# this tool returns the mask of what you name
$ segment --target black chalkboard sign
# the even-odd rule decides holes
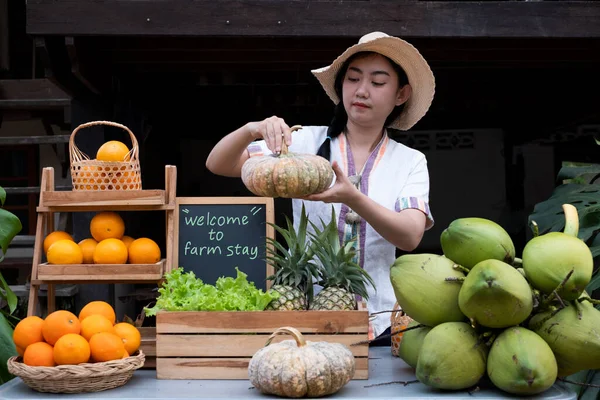
[[[177,199],[177,208],[175,213],[174,268],[182,267],[186,271],[192,271],[207,284],[214,284],[219,277],[224,276],[236,277],[235,266],[248,275],[247,279],[263,290],[268,287],[266,277],[272,274],[273,268],[266,263],[266,237],[275,238],[274,228],[268,224],[274,222],[274,203],[272,198],[252,197],[186,197]]]

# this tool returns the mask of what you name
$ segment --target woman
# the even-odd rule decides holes
[[[280,152],[283,140],[292,152],[318,154],[331,161],[336,176],[334,184],[324,192],[293,200],[294,222],[297,223],[303,201],[310,219],[319,225],[319,219],[329,223],[332,203],[335,210],[341,241],[358,236],[359,264],[371,275],[376,284],[376,289],[369,287],[369,313],[392,309],[396,300],[389,276],[389,269],[395,258],[396,247],[407,252],[413,251],[419,244],[425,231],[434,225],[429,208],[429,179],[426,160],[422,153],[396,142],[387,136],[386,127],[407,131],[426,113],[433,99],[435,84],[434,77],[427,63],[415,48],[403,40],[378,32],[374,32],[362,37],[358,44],[350,47],[329,66],[312,71],[336,106],[333,119],[329,127],[307,126],[291,134],[288,124],[280,118],[274,116],[259,122],[251,122],[226,136],[213,148],[206,162],[207,168],[215,174],[239,178],[243,163],[251,156]],[[375,315],[372,321],[373,337],[389,333],[390,323],[389,313]],[[378,343],[389,345],[389,339]]]

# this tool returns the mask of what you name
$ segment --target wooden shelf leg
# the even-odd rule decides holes
[[[30,287],[27,316],[32,316],[37,315],[38,297],[39,286],[31,283]]]
[[[47,287],[47,313],[49,314],[54,311],[56,310],[55,284],[48,284]]]
[[[166,258],[165,267],[163,273],[169,272],[175,268],[173,265],[173,253],[176,249],[173,248],[175,231],[174,222],[174,215],[176,209],[166,210],[166,225],[167,229],[166,236]],[[176,185],[177,183],[176,166],[166,166],[165,171],[165,184],[166,200],[169,205],[176,205]]]
[[[30,316],[36,315],[39,297],[40,284],[38,281],[38,266],[42,260],[43,250],[43,241],[46,235],[54,225],[53,220],[53,213],[38,213],[36,227],[36,239],[33,252],[32,264],[31,281],[29,297],[28,310],[27,315]],[[40,206],[42,202],[43,191],[54,190],[54,176],[53,167],[43,168],[40,189]],[[39,312],[41,315],[41,306]]]

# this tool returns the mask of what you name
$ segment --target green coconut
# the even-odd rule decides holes
[[[464,278],[464,273],[454,269],[454,264],[450,259],[434,254],[409,254],[398,257],[390,269],[390,277],[397,301],[401,309],[413,319],[425,325],[432,327],[444,322],[463,321],[465,317],[460,310],[458,303],[458,297],[461,287],[459,283],[445,281],[448,277],[458,279]]]
[[[563,232],[551,232],[541,236],[537,236],[528,242],[523,251],[522,263],[528,280],[538,290],[549,295],[556,289],[559,296],[564,300],[575,300],[580,296],[591,280],[593,269],[593,256],[588,246],[578,238],[579,226],[579,217],[576,207],[568,203],[562,205],[565,221]]]
[[[580,302],[576,300],[566,303],[567,307],[560,310],[552,317],[552,311],[540,313],[532,317],[528,326],[546,341],[554,353],[558,367],[558,376],[563,377],[571,375],[581,370],[592,369],[600,369],[600,311],[587,301]]]
[[[556,380],[558,371],[555,357],[550,347],[543,338],[528,329],[516,326],[505,329],[495,340],[489,352],[487,362],[487,375],[495,386],[509,393],[523,395],[538,394],[550,388]]]
[[[444,255],[458,264],[466,268],[470,269],[480,262],[489,259],[494,259],[502,261],[512,265],[515,258],[515,248],[512,240],[506,230],[496,223],[490,220],[482,218],[468,217],[470,218],[460,218],[453,221],[441,234],[441,245]]]
[[[514,267],[498,260],[491,259],[480,262],[473,267],[463,282],[459,295],[459,306],[462,312],[473,321],[480,325],[491,328],[503,328],[520,324],[529,316],[533,308],[533,296],[528,282]]]
[[[416,370],[416,377],[423,384],[439,389],[455,390],[464,389],[474,386],[485,374],[488,348],[483,341],[479,341],[476,331],[468,324],[463,322],[447,322],[434,327],[424,338],[418,358]]]
[[[408,325],[409,328],[414,326],[421,325],[421,327],[404,332],[398,348],[398,356],[413,368],[416,368],[419,354],[425,336],[430,332],[432,328],[420,324],[420,323],[413,320]]]
[[[572,269],[572,274],[558,293],[563,300],[576,300],[591,280],[593,269],[593,256],[588,246],[581,240],[576,237],[560,232],[551,232],[531,239],[526,245],[522,255],[523,265],[527,278],[535,288],[546,294],[553,292],[567,276]]]

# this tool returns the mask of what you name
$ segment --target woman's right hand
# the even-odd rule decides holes
[[[292,141],[290,127],[286,124],[284,120],[276,116],[272,116],[262,121],[256,122],[251,122],[248,124],[248,128],[251,134],[254,139],[264,139],[268,148],[274,153],[279,154],[281,151],[282,141],[285,140],[286,145],[290,146]]]

